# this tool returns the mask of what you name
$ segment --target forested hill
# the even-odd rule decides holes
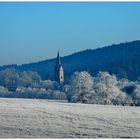
[[[75,71],[81,71],[85,70],[89,71],[92,75],[96,75],[99,71],[107,71],[112,74],[112,73],[116,74],[118,78],[127,78],[131,80],[140,80],[140,41],[132,41],[134,42],[129,42],[118,44],[113,44],[113,45],[93,50],[91,49],[80,52],[75,53],[71,55],[67,56],[61,58],[65,73],[66,80],[70,78],[68,77]],[[8,67],[13,67],[20,71],[29,70],[36,71],[40,74],[43,79],[53,79],[54,71],[55,59],[49,59],[51,60],[47,60],[34,63],[20,65],[20,66],[15,65],[9,66],[4,66],[0,68],[1,69],[10,68]]]

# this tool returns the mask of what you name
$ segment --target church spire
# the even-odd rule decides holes
[[[64,81],[64,73],[63,68],[61,63],[60,54],[59,56],[59,51],[58,49],[56,61],[55,69],[54,78],[56,82],[57,80],[57,82],[62,84]]]
[[[59,51],[58,49],[57,56],[57,65],[61,66],[59,65],[61,65],[61,59],[60,58]]]

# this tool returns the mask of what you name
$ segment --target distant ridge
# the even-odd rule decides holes
[[[68,80],[71,74],[75,71],[81,71],[85,70],[89,72],[93,75],[95,75],[100,71],[107,71],[112,74],[112,73],[116,74],[118,78],[127,78],[131,80],[140,80],[140,40],[136,40],[138,41],[127,42],[125,43],[115,44],[101,48],[96,49],[94,50],[90,49],[75,53],[72,54],[61,58],[62,62],[65,72],[65,76],[67,80]],[[19,66],[15,65],[7,65],[0,67],[0,70],[12,67],[20,71],[29,70],[36,71],[40,74],[43,79],[49,79],[53,80],[54,72],[55,59],[48,59],[50,60],[46,60],[33,63],[25,64]]]

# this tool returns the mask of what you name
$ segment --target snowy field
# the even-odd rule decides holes
[[[140,107],[129,107],[113,106],[105,105],[107,106],[99,105],[95,105],[64,103],[54,101],[30,99],[0,99],[0,138],[31,138],[29,137],[36,138],[95,138],[99,137],[110,138],[119,138],[117,137],[126,138],[132,137],[135,138],[140,137]]]

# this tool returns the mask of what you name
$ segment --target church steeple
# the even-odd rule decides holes
[[[59,53],[59,51],[58,49],[57,55],[55,69],[54,77],[55,81],[56,81],[61,84],[64,82],[64,73],[61,61]]]
[[[57,65],[61,65],[61,61],[59,53],[59,51],[58,49],[57,56]]]

